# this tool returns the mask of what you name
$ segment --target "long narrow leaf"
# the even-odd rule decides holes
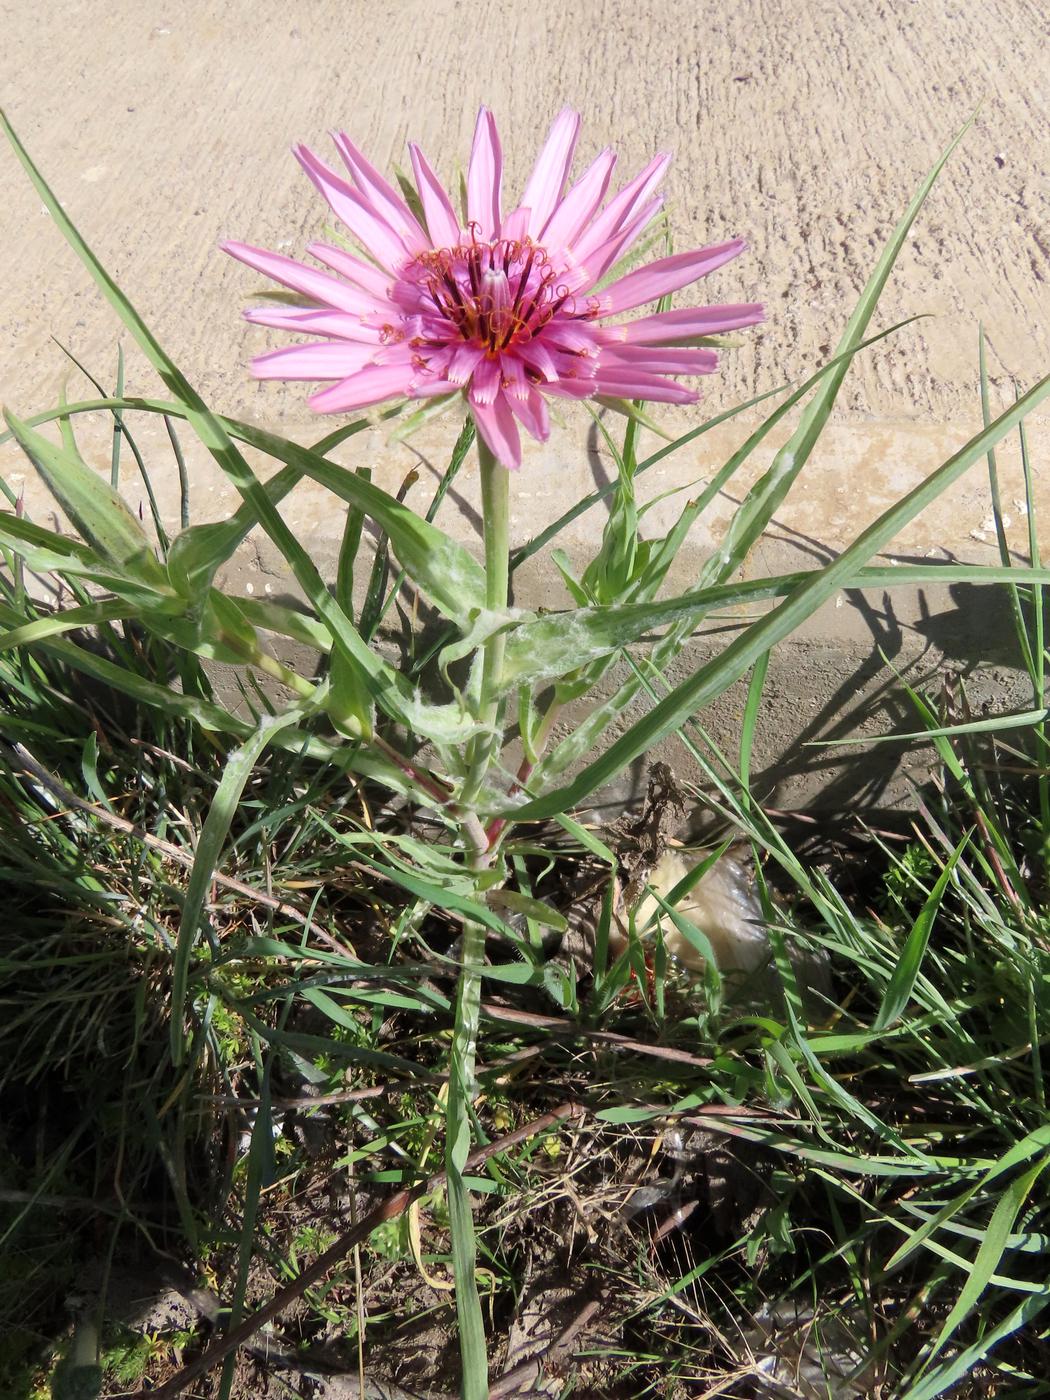
[[[703,582],[711,582],[726,577],[738,567],[767,526],[810,456],[830,416],[851,361],[843,359],[821,383],[791,438],[778,452],[768,472],[752,490],[735,515]],[[885,246],[851,316],[836,351],[836,357],[845,356],[861,341],[904,242],[944,165],[975,120],[971,117],[951,142],[920,185]]]
[[[937,914],[957,864],[970,839],[968,831],[946,863],[910,932],[884,994],[872,1027],[872,1031],[882,1031],[893,1025],[902,1014],[908,1003],[926,951]]]
[[[1006,1248],[1007,1239],[1035,1181],[1050,1163],[1050,1157],[1045,1157],[1007,1186],[997,1203],[969,1274],[952,1309],[941,1328],[930,1355],[931,1361],[942,1351],[983,1294],[997,1270]],[[1038,1295],[1046,1301],[1045,1290]]]
[[[185,1053],[185,1007],[190,959],[199,931],[206,893],[218,864],[244,788],[260,756],[279,731],[302,719],[301,709],[292,708],[277,716],[264,718],[246,741],[230,755],[201,831],[188,884],[184,897],[172,973],[170,1030],[172,1054],[175,1064],[181,1064]]]
[[[604,782],[608,781],[740,678],[760,656],[789,635],[841,587],[851,583],[856,570],[886,545],[906,524],[934,500],[1050,394],[1050,376],[1046,376],[986,429],[978,433],[942,466],[870,525],[847,550],[791,593],[786,600],[732,642],[718,658],[704,666],[677,687],[568,784],[506,813],[524,821],[544,818],[579,803]]]

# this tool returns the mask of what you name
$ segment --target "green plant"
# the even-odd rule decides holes
[[[659,1112],[703,1112],[705,1106],[759,1092],[778,1111],[801,1106],[814,1121],[812,1137],[769,1127],[734,1127],[741,1140],[831,1174],[834,1202],[901,1228],[914,1252],[952,1204],[946,1184],[983,1208],[1001,1174],[1010,1177],[994,1236],[1008,1242],[1043,1167],[1038,1125],[995,1156],[985,1149],[962,1168],[940,1132],[875,1112],[824,1064],[843,1052],[883,1069],[881,1041],[907,1014],[916,1062],[949,1065],[975,1037],[929,1024],[952,1006],[927,978],[931,928],[948,891],[964,879],[975,909],[991,917],[980,883],[1002,866],[1016,895],[1011,842],[996,826],[973,869],[969,835],[957,838],[901,947],[889,930],[859,922],[831,889],[805,871],[750,798],[747,757],[769,653],[840,588],[962,580],[1040,591],[1050,578],[1034,556],[1031,566],[881,568],[868,562],[927,504],[996,446],[1050,391],[1048,378],[1027,391],[823,569],[739,583],[733,577],[812,454],[853,357],[891,330],[866,338],[880,293],[947,152],[895,228],[830,363],[784,397],[662,539],[642,539],[636,487],[646,470],[715,425],[707,422],[639,461],[639,414],[631,409],[621,446],[607,435],[618,476],[511,556],[507,534],[507,475],[483,441],[477,446],[485,506],[485,566],[434,524],[326,455],[366,423],[352,422],[310,449],[210,411],[88,249],[9,128],[7,132],[47,207],[169,389],[166,401],[107,394],[24,420],[8,415],[10,430],[78,532],[76,538],[40,527],[17,510],[0,517],[0,536],[11,570],[0,607],[0,654],[20,695],[42,687],[50,710],[62,704],[46,668],[90,677],[198,737],[207,793],[174,935],[151,913],[150,938],[131,928],[125,949],[147,963],[165,949],[167,1055],[156,1060],[187,1075],[210,1055],[220,1076],[234,1053],[245,1058],[260,1085],[245,1176],[232,1322],[243,1312],[258,1212],[273,1170],[272,1069],[281,1058],[326,1079],[342,1064],[425,1084],[433,1071],[422,1044],[441,1049],[447,1075],[444,1122],[448,1201],[466,1396],[485,1394],[487,1363],[470,1192],[491,1183],[464,1173],[476,1132],[477,1050],[485,985],[543,988],[572,1023],[582,1014],[573,975],[544,967],[543,931],[564,927],[564,916],[530,888],[526,860],[538,850],[532,823],[551,821],[569,843],[614,871],[615,853],[572,819],[571,810],[671,732],[694,732],[703,707],[750,671],[753,685],[739,773],[698,750],[721,810],[790,875],[825,925],[824,946],[857,962],[871,983],[870,1020],[843,1033],[810,1034],[781,931],[768,903],[786,1015],[731,1021],[717,1077],[681,1081]],[[266,847],[277,798],[251,810],[244,793],[262,764],[275,774],[303,850],[317,840],[398,898],[390,904],[392,940],[419,957],[370,961],[343,946],[316,947],[267,925],[219,937],[206,905],[210,885],[233,851]],[[237,488],[243,504],[228,521],[151,535],[78,453],[73,422],[84,412],[109,412],[124,435],[138,412],[188,424]],[[792,409],[805,402],[798,427],[735,514],[720,547],[687,593],[660,598],[675,552],[707,506]],[[599,499],[610,499],[610,519],[598,554],[577,576],[557,552],[553,560],[575,606],[544,614],[507,608],[511,572]],[[441,644],[431,653],[445,696],[436,703],[369,643],[400,588],[412,588],[444,620]],[[347,522],[334,595],[277,509],[284,494],[305,475],[347,506]],[[279,549],[307,599],[302,612],[218,590],[215,573],[256,527]],[[586,1014],[599,1021],[634,976],[642,1018],[667,1023],[667,967],[655,971],[651,998],[638,939],[611,965],[598,956]],[[776,602],[703,667],[671,687],[663,674],[702,620],[761,598]],[[376,832],[347,814],[347,792],[364,782],[408,800],[429,831]],[[76,841],[54,826],[41,845],[79,901],[107,908],[113,892],[72,859]],[[880,1192],[858,1197],[847,1182],[851,1170],[880,1181],[933,1180],[938,1192],[917,1226]],[[360,613],[352,590],[364,517],[378,528],[402,571],[390,588],[373,569]],[[626,656],[633,675],[548,752],[556,720]],[[420,1035],[411,1054],[379,1044],[378,1027],[391,1014],[452,1026],[451,1039]],[[926,1365],[931,1366],[994,1273],[990,1251],[979,1256]],[[264,634],[307,642],[325,657],[314,676],[298,675],[277,659]],[[212,694],[205,661],[239,667],[250,719]],[[437,910],[460,931],[459,952],[425,946],[418,930]],[[656,1116],[620,1088],[620,1100],[597,1109],[598,1120],[615,1127]],[[196,1230],[184,1173],[186,1122],[171,1172],[186,1235]],[[27,568],[58,580],[71,606],[48,607],[24,587]],[[1029,1024],[1038,1030],[1037,972],[1005,959],[1026,990]],[[85,779],[97,804],[109,802],[90,739],[83,744]],[[242,444],[281,464],[264,486],[247,462]],[[776,1209],[764,1216],[766,1241],[784,1251],[787,1223]],[[347,1155],[354,1168],[392,1137],[376,1119],[367,1148]],[[435,502],[461,467],[473,440],[467,425]],[[258,678],[279,682],[294,698],[277,710]],[[1041,708],[1042,634],[1028,648]],[[8,732],[29,739],[39,721],[22,714]],[[296,1024],[294,1008],[307,1008],[324,1033]],[[500,963],[485,962],[490,935],[508,951]],[[526,757],[517,769],[504,756],[516,736]],[[631,722],[626,711],[646,692],[652,707]],[[396,1179],[412,1179],[420,1167],[407,1153]],[[665,629],[644,653],[627,650],[657,629]],[[726,1034],[709,1005],[704,1034]],[[997,928],[998,946],[1016,953],[1013,934]],[[25,785],[14,783],[12,799],[26,809]],[[37,430],[57,421],[60,444]],[[85,629],[95,628],[105,647],[89,645]],[[936,1393],[923,1381],[912,1400]]]

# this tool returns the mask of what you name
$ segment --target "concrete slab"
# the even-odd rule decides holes
[[[678,248],[744,234],[752,251],[701,286],[702,300],[766,300],[769,324],[744,335],[697,410],[660,416],[674,430],[812,370],[832,348],[887,233],[940,148],[981,100],[982,113],[933,194],[882,303],[878,323],[931,313],[858,361],[824,440],[747,571],[753,575],[826,558],[940,462],[978,427],[976,326],[986,326],[997,403],[1050,368],[1050,143],[1050,23],[1042,6],[1022,0],[871,5],[864,0],[748,0],[734,7],[655,0],[598,0],[542,12],[506,1],[402,0],[394,6],[314,0],[303,5],[185,0],[178,5],[87,0],[78,5],[4,6],[0,90],[11,118],[70,213],[173,355],[216,408],[309,440],[334,425],[311,417],[300,387],[251,382],[245,363],[269,341],[237,315],[260,280],[215,249],[229,235],[296,254],[325,226],[324,210],[287,151],[295,139],[323,147],[326,128],[345,126],[382,169],[404,161],[406,139],[419,139],[446,178],[466,156],[477,103],[495,108],[507,148],[508,186],[520,185],[552,114],[566,100],[584,112],[583,157],[610,143],[630,175],[658,148],[675,150],[667,201]],[[881,802],[903,793],[901,778],[798,757],[794,735],[892,720],[896,704],[879,698],[873,647],[896,638],[898,664],[972,670],[1001,631],[987,599],[895,595],[827,608],[779,655],[760,756],[784,804],[824,796],[839,803],[877,786]],[[111,383],[120,327],[60,239],[10,153],[3,150],[5,277],[0,289],[2,399],[22,414],[52,405],[68,367],[52,335]],[[514,534],[519,543],[610,471],[584,410],[569,409],[546,448],[531,448],[514,489]],[[977,468],[894,542],[898,556],[995,560],[987,480]],[[411,502],[424,502],[457,427],[447,422],[394,449],[373,431],[341,455],[392,487],[418,466]],[[653,495],[712,475],[757,419],[754,412],[699,439],[645,479]],[[686,587],[782,435],[771,442],[716,504],[677,564],[675,581]],[[337,545],[341,514],[307,486],[289,502],[289,519],[327,566]],[[190,451],[195,519],[222,515],[233,495],[203,453]],[[1027,531],[1015,447],[1000,458],[1011,545],[1023,551]],[[168,518],[177,519],[175,476],[161,428],[142,429]],[[476,523],[475,481],[466,474],[440,523],[470,540]],[[604,520],[592,510],[561,541],[577,560],[592,553]],[[1005,651],[977,685],[998,704],[1018,694]],[[283,589],[266,548],[244,557],[243,582]],[[518,602],[554,603],[549,574],[531,568],[518,578]],[[88,455],[104,469],[109,432],[102,422],[86,429]],[[129,350],[128,387],[154,393],[152,372]],[[1044,463],[1050,435],[1045,414],[1030,423],[1034,459]],[[17,485],[26,469],[12,448],[0,450],[0,470]],[[729,697],[712,722],[729,739],[738,702]],[[1050,518],[1050,485],[1036,485],[1044,519]],[[28,482],[30,508],[43,504]]]

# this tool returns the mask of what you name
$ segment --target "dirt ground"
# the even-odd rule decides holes
[[[1026,380],[1048,359],[1050,20],[1045,6],[1023,0],[872,2],[868,0],[750,0],[735,6],[662,0],[587,0],[573,7],[529,7],[503,0],[400,0],[392,5],[314,0],[302,5],[186,0],[177,5],[84,0],[76,5],[5,3],[0,86],[8,113],[93,245],[133,293],[179,361],[231,411],[306,416],[299,390],[251,386],[242,371],[251,336],[232,314],[247,290],[244,272],[215,251],[218,238],[232,236],[291,250],[304,246],[319,210],[287,148],[297,139],[324,145],[328,128],[343,125],[381,168],[405,160],[406,139],[419,139],[446,177],[466,152],[478,102],[492,105],[505,137],[509,187],[521,180],[554,110],[567,101],[585,113],[582,153],[612,144],[627,174],[658,148],[675,152],[667,200],[680,247],[743,234],[753,251],[718,279],[717,295],[768,301],[770,320],[713,392],[731,401],[813,364],[841,324],[893,220],[950,136],[981,103],[977,127],[952,162],[884,303],[888,321],[923,309],[938,317],[862,370],[849,397],[853,415],[943,423],[971,410],[978,319],[1006,373]],[[10,403],[31,405],[61,364],[49,334],[74,340],[90,360],[106,355],[113,333],[5,151],[0,363]]]

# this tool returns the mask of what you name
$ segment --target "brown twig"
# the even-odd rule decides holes
[[[482,1002],[481,1011],[493,1019],[550,1031],[567,1037],[583,1039],[648,1056],[702,1068],[710,1066],[713,1062],[710,1058],[701,1057],[677,1048],[638,1041],[615,1032],[593,1029],[573,1023],[564,1018],[523,1011],[494,1002]]]
[[[674,1230],[681,1227],[695,1212],[699,1205],[699,1201],[695,1198],[681,1204],[669,1213],[654,1232],[652,1242],[653,1248]]]
[[[311,1096],[271,1098],[269,1107],[276,1111],[286,1111],[335,1105],[382,1097],[394,1089],[416,1081],[405,1078],[393,1085],[386,1083],[349,1090]],[[223,1106],[245,1109],[258,1108],[263,1100],[258,1097],[245,1097],[229,1094],[208,1094],[198,1096],[199,1101],[219,1104]]]
[[[442,1170],[411,1187],[405,1188],[383,1201],[327,1249],[292,1282],[277,1292],[271,1300],[214,1343],[157,1390],[136,1392],[135,1400],[167,1400],[182,1393],[191,1383],[221,1363],[310,1288],[320,1282],[355,1246],[365,1240],[379,1225],[404,1213],[413,1202],[443,1184],[446,1173]],[[468,1157],[465,1170],[471,1171],[492,1157],[582,1111],[580,1105],[568,1101],[554,1110],[478,1149]]]
[[[562,1355],[569,1347],[575,1338],[601,1307],[601,1299],[592,1299],[584,1306],[573,1320],[548,1348],[538,1355],[520,1363],[502,1376],[489,1389],[489,1400],[504,1400],[537,1380],[543,1365],[552,1366],[557,1364]]]

